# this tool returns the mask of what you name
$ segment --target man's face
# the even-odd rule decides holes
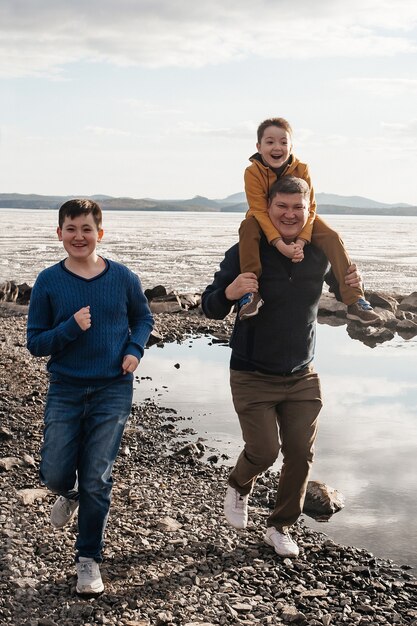
[[[286,243],[289,243],[296,240],[306,223],[309,215],[309,204],[307,199],[300,193],[277,193],[270,202],[268,210],[269,216],[273,224],[277,229]]]

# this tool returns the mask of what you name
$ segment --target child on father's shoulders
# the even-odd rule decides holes
[[[358,321],[366,325],[378,322],[380,318],[365,299],[362,288],[346,285],[344,279],[348,268],[352,263],[338,233],[329,227],[316,212],[316,201],[307,164],[301,162],[292,152],[292,128],[285,118],[271,118],[262,122],[257,131],[257,152],[250,157],[251,165],[246,168],[244,176],[246,195],[249,209],[239,229],[239,249],[241,273],[250,272],[260,277],[262,270],[259,251],[259,243],[262,231],[271,245],[275,246],[280,253],[289,258],[295,263],[301,262],[304,256],[303,247],[311,243],[321,249],[327,257],[338,282],[342,300],[347,306],[347,318]],[[294,243],[286,244],[268,216],[269,191],[273,183],[282,176],[293,176],[304,179],[310,187],[310,208],[308,222]],[[256,315],[263,303],[260,293],[247,293],[239,300],[239,318],[245,319]]]

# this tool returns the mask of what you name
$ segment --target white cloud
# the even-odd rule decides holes
[[[417,22],[417,5],[412,0],[351,0],[348,11],[344,0],[323,0],[314,3],[309,0],[296,0],[292,3],[264,0],[254,3],[250,0],[233,0],[227,3],[216,0],[203,4],[188,0],[177,0],[174,4],[164,1],[98,0],[81,1],[43,0],[33,3],[22,0],[3,0],[0,10],[0,76],[44,75],[60,77],[66,64],[83,61],[104,62],[122,66],[137,65],[152,67],[199,67],[255,56],[271,59],[376,56],[380,57],[416,52],[417,48],[412,31]]]
[[[414,143],[417,138],[417,119],[413,119],[406,123],[392,123],[382,122],[382,128],[388,132],[391,137],[405,139]]]
[[[381,134],[369,136],[367,135],[349,135],[335,134],[327,135],[304,131],[302,138],[297,132],[296,142],[298,155],[298,149],[313,149],[317,150],[338,149],[360,151],[364,153],[375,153],[379,154],[389,151],[390,158],[404,158],[404,153],[417,153],[417,118],[402,122],[380,122]]]
[[[158,103],[150,102],[141,99],[131,98],[126,98],[121,101],[122,103],[133,109],[137,111],[142,115],[166,115],[179,114],[183,112],[180,109],[168,107],[163,106]]]
[[[356,89],[376,96],[391,97],[407,96],[417,94],[417,79],[399,78],[374,78],[370,77],[362,78],[350,78],[339,82],[350,89]]]
[[[242,139],[247,140],[248,138],[252,140],[256,137],[256,133],[257,123],[250,121],[243,121],[233,126],[225,127],[215,127],[208,124],[197,124],[193,122],[185,121],[179,123],[175,130],[172,132],[182,134],[212,137],[217,137],[235,139]]]
[[[88,132],[98,136],[121,136],[125,137],[127,136],[131,136],[131,133],[124,131],[120,129],[106,127],[96,126],[86,126],[85,129]]]

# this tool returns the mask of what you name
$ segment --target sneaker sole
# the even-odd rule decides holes
[[[237,530],[245,530],[247,526],[247,523],[244,523],[244,525],[237,525],[234,523],[232,523],[224,514],[224,516],[226,520],[230,526]]]
[[[76,594],[85,598],[91,598],[100,595],[104,592],[104,584],[101,589],[97,591],[85,591],[79,590],[77,586],[76,588]]]
[[[258,302],[258,303],[255,310],[251,312],[247,313],[244,312],[240,315],[239,313],[239,319],[242,320],[252,317],[256,316],[258,314],[259,310],[262,306],[264,303],[262,300]]]
[[[265,543],[271,547],[273,547],[276,554],[282,558],[297,558],[299,555],[299,553],[295,554],[284,554],[286,555],[280,554],[276,551],[274,543],[269,538],[267,535],[264,535],[264,539]]]
[[[74,518],[77,514],[79,506],[73,512],[69,518],[62,524],[56,526],[50,518],[50,522],[53,528],[59,530],[57,529],[61,529],[68,525]]]
[[[348,314],[346,315],[347,319],[360,322],[363,325],[369,325],[374,324],[380,321],[380,317],[375,317],[375,319],[371,320],[364,320],[358,316],[357,316],[353,314]]]

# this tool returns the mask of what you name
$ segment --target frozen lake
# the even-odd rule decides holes
[[[169,289],[184,291],[200,291],[208,284],[226,249],[237,241],[237,232],[243,214],[105,211],[104,216],[104,238],[100,248],[102,254],[124,263],[140,275],[145,289],[162,283]],[[341,234],[352,260],[358,263],[363,273],[368,288],[407,294],[417,289],[417,217],[355,216],[331,216],[325,216],[326,221]],[[32,284],[40,270],[63,257],[62,247],[56,238],[57,212],[52,210],[0,209],[0,280],[11,279]]]

